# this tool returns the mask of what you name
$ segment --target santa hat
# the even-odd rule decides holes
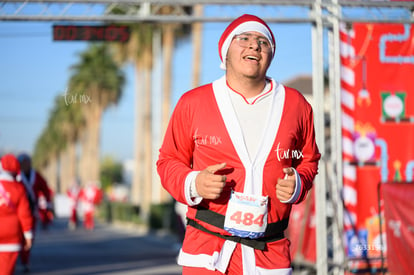
[[[16,174],[18,174],[20,170],[20,166],[19,162],[15,156],[11,154],[5,154],[1,159],[0,165],[0,170],[6,172]]]
[[[271,44],[272,48],[272,58],[274,57],[275,51],[275,39],[273,34],[269,26],[260,18],[256,16],[248,14],[245,14],[232,21],[222,34],[218,44],[220,58],[222,62],[220,66],[222,69],[226,69],[225,65],[227,52],[233,38],[233,37],[242,33],[247,32],[253,31],[258,32],[265,36]]]

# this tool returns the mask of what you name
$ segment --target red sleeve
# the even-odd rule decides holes
[[[42,193],[45,197],[47,202],[50,203],[52,198],[51,197],[51,192],[48,186],[46,181],[41,175],[41,174],[36,171],[36,193]]]
[[[98,205],[99,204],[102,202],[103,198],[103,194],[104,194],[102,190],[98,188],[96,190],[96,195],[94,199],[94,204]]]
[[[294,203],[298,203],[304,200],[306,196],[308,191],[312,188],[313,181],[318,171],[318,163],[321,156],[317,147],[315,139],[314,120],[312,108],[309,104],[306,104],[302,118],[302,127],[303,137],[302,144],[300,144],[303,153],[303,157],[298,163],[296,167],[297,172],[299,173],[302,185],[300,194],[298,198]]]
[[[157,171],[160,176],[163,187],[178,201],[182,203],[187,204],[184,193],[184,186],[186,177],[192,170],[192,155],[194,147],[194,144],[191,131],[192,116],[190,100],[184,95],[178,102],[172,115],[167,129],[165,135],[163,143],[160,149],[159,157],[157,163]]]

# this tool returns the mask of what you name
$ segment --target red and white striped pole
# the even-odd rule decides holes
[[[355,50],[352,41],[354,37],[354,33],[352,29],[350,30],[346,29],[345,25],[341,25],[340,30],[340,47],[341,69],[341,118],[342,140],[343,175],[343,192],[342,192],[344,203],[344,227],[345,233],[355,227],[357,220],[357,200],[356,177],[356,166],[350,163],[354,161],[354,152],[353,139],[355,120],[354,116],[355,104],[355,72],[354,68],[355,56]]]

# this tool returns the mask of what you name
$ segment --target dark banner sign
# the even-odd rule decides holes
[[[109,41],[128,42],[130,35],[130,30],[128,26],[117,26],[113,25],[97,26],[91,26],[69,25],[53,25],[53,40],[56,41]]]

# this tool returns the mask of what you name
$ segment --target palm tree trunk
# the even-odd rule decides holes
[[[166,24],[163,29],[163,55],[164,61],[163,82],[162,93],[163,91],[162,112],[162,127],[161,131],[163,137],[167,128],[169,120],[170,114],[171,103],[172,91],[172,71],[173,51],[175,42],[174,31],[175,26],[171,24]],[[161,188],[160,195],[160,201],[165,202],[171,198],[167,191],[160,185],[156,188]]]
[[[88,157],[90,161],[88,165],[89,167],[88,172],[89,180],[97,182],[99,181],[99,175],[100,153],[100,137],[101,127],[102,107],[97,103],[90,103],[91,111],[91,115],[89,123],[90,127],[90,132],[87,151]]]
[[[88,156],[86,149],[88,146],[87,141],[88,143],[88,138],[90,130],[90,128],[85,119],[85,126],[80,136],[80,146],[81,148],[77,170],[79,171],[79,174],[80,184],[83,185],[86,183],[88,176],[87,172]]]
[[[172,24],[167,24],[163,29],[163,54],[164,60],[163,85],[162,89],[163,93],[162,110],[162,132],[164,136],[169,120],[170,114],[171,101],[172,73],[172,64],[174,43],[175,39],[174,38],[174,30]]]
[[[134,172],[132,185],[131,190],[131,202],[135,205],[142,205],[143,201],[143,187],[144,179],[143,175],[144,167],[144,150],[143,133],[144,125],[143,127],[144,118],[144,88],[142,84],[143,82],[143,73],[140,69],[138,62],[136,62],[135,67],[135,85],[136,89],[135,98],[135,133],[134,144]]]
[[[142,206],[143,216],[147,219],[150,212],[150,208],[152,201],[152,168],[153,164],[152,159],[152,114],[151,79],[152,71],[150,67],[152,55],[149,53],[144,56],[145,59],[149,59],[144,63],[148,65],[145,67],[144,77],[145,95],[143,101],[145,102],[144,109],[144,149],[144,171],[144,198]]]
[[[87,108],[85,116],[86,120],[86,130],[83,139],[82,147],[81,164],[80,171],[81,169],[81,179],[83,184],[86,184],[91,181],[99,182],[99,174],[100,152],[100,137],[102,110],[102,106],[100,105],[98,100],[91,102],[88,106],[84,106]]]
[[[68,176],[71,181],[67,187],[69,187],[76,179],[77,181],[77,168],[76,170],[77,157],[76,150],[77,142],[78,141],[74,140],[70,142],[69,141],[67,150],[68,152]]]
[[[59,193],[60,191],[60,187],[58,183],[58,158],[55,154],[51,154],[49,158],[48,157],[48,162],[44,169],[45,170],[40,171],[45,178],[46,181],[48,185],[54,192]]]
[[[192,84],[193,88],[199,86],[201,82],[200,79],[201,71],[201,67],[202,59],[201,61],[202,39],[202,23],[200,22],[196,22],[192,24],[193,56],[193,79]],[[200,4],[198,4],[194,6],[194,10],[195,16],[202,16],[203,12],[203,6]]]
[[[93,111],[93,116],[92,114],[93,119],[91,122],[91,127],[92,129],[90,139],[91,137],[90,144],[90,152],[91,163],[90,178],[94,181],[99,182],[100,178],[100,173],[99,169],[100,165],[100,141],[101,127],[101,123],[103,108],[100,104],[91,103],[91,106],[94,106]]]
[[[60,184],[61,192],[64,193],[67,191],[70,186],[76,179],[76,143],[74,142],[68,142],[65,149],[61,152],[60,161]]]
[[[68,146],[66,146],[60,153],[60,185],[61,189],[59,193],[64,193],[67,189],[68,184],[69,186],[68,180],[69,182],[69,163],[68,150]]]

